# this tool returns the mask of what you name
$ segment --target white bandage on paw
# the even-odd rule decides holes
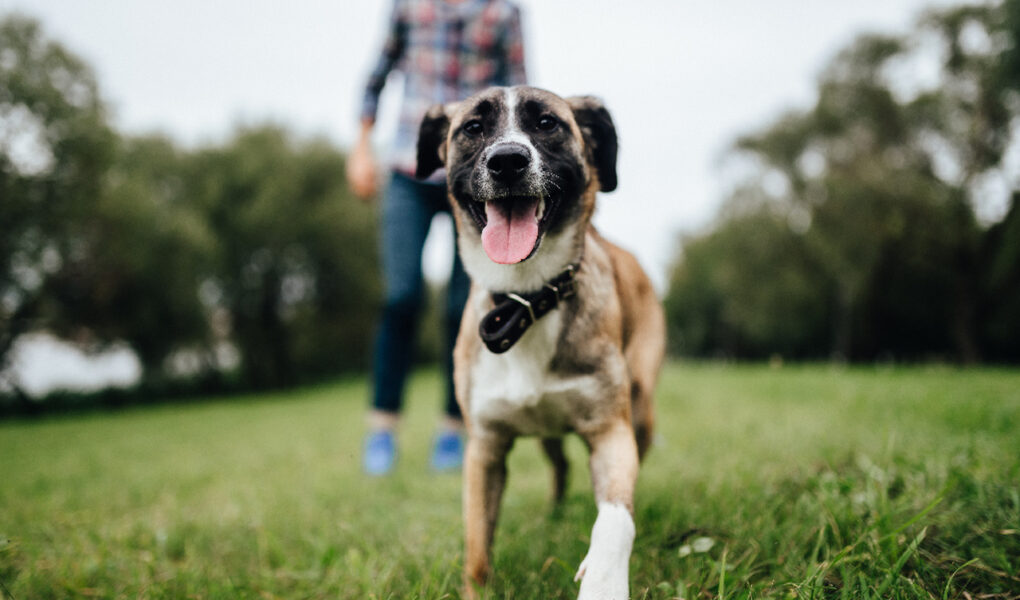
[[[582,562],[575,577],[575,581],[582,579],[578,600],[626,600],[629,596],[629,560],[635,535],[635,528],[633,520],[628,510],[620,504],[600,503],[597,518],[592,530],[589,550]]]

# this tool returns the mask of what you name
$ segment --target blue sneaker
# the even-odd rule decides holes
[[[366,473],[373,476],[380,476],[388,474],[393,468],[396,456],[396,446],[393,431],[382,430],[370,434],[366,440],[364,449],[363,466]]]
[[[432,468],[438,471],[449,471],[458,469],[462,466],[463,460],[464,446],[463,441],[459,433],[451,431],[446,431],[437,436],[433,450],[431,461]]]

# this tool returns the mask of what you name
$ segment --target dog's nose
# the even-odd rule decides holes
[[[528,149],[518,144],[504,144],[492,150],[486,163],[487,168],[494,179],[502,183],[513,183],[522,177],[530,165],[530,155]]]

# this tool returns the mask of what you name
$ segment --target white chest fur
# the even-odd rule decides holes
[[[562,328],[562,312],[556,309],[541,319],[506,353],[496,354],[482,349],[471,368],[471,415],[474,421],[483,427],[495,424],[508,426],[521,435],[558,435],[571,428],[571,416],[577,403],[586,401],[597,393],[596,380],[590,376],[566,377],[549,371]]]

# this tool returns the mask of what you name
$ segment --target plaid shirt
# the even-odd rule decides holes
[[[458,2],[443,0],[395,0],[382,55],[368,81],[361,112],[361,120],[375,120],[380,93],[390,72],[395,68],[405,74],[404,95],[391,161],[394,169],[411,174],[415,171],[418,128],[425,113],[433,104],[459,101],[492,85],[520,85],[526,82],[519,8],[508,0],[465,0]]]

